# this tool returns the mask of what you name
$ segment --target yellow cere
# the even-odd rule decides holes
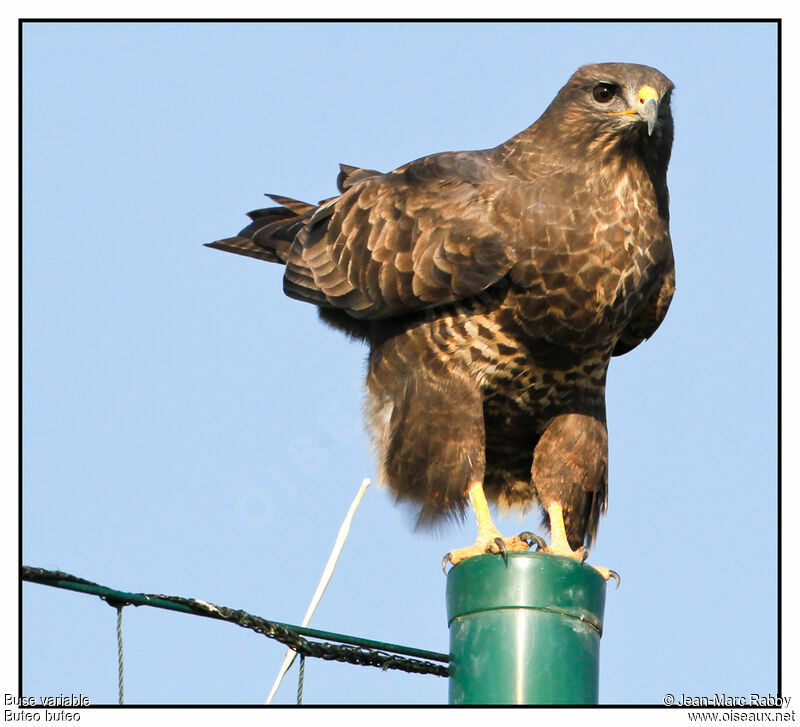
[[[652,86],[648,85],[643,85],[639,90],[637,96],[640,104],[644,104],[647,100],[652,99],[658,101],[659,97],[658,92]]]
[[[639,105],[645,104],[650,98],[658,102],[659,98],[658,92],[651,85],[643,85],[637,93],[637,97]],[[637,110],[635,107],[619,111],[609,111],[608,113],[615,115],[627,115],[632,116],[637,114]]]

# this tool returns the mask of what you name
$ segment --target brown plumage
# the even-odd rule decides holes
[[[497,147],[483,151],[447,152],[421,158],[386,174],[342,165],[337,184],[341,195],[314,205],[272,196],[280,206],[251,212],[252,223],[238,235],[209,246],[285,264],[284,289],[289,296],[315,304],[325,321],[370,345],[366,409],[382,476],[401,500],[417,505],[419,525],[465,510],[470,485],[482,482],[487,498],[503,506],[561,508],[570,550],[592,541],[607,500],[606,371],[611,357],[627,352],[653,334],[666,313],[674,290],[673,260],[668,227],[667,168],[674,133],[669,101],[673,83],[654,68],[629,64],[600,64],[579,68],[536,123]]]

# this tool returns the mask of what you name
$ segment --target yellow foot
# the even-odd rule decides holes
[[[454,565],[468,558],[488,553],[502,553],[504,557],[508,551],[528,551],[532,544],[537,544],[540,549],[546,544],[541,538],[529,532],[524,532],[510,538],[504,538],[496,529],[480,531],[476,542],[471,546],[450,551],[444,557],[442,563],[443,572],[447,573],[447,564],[450,563]]]
[[[567,539],[564,525],[562,507],[557,503],[553,503],[547,508],[550,519],[551,537],[551,545],[540,548],[542,552],[568,557],[584,563],[588,556],[588,549],[583,546],[575,550],[570,547]],[[593,566],[607,582],[612,577],[616,582],[616,587],[619,587],[621,580],[618,573],[607,568],[597,566]]]
[[[573,551],[569,546],[565,547],[560,547],[546,546],[539,549],[540,552],[563,556],[571,558],[583,563],[588,558],[588,550],[583,546]],[[616,582],[616,587],[619,587],[621,580],[617,572],[607,568],[598,566],[591,566],[600,573],[603,578],[607,581],[612,577]]]

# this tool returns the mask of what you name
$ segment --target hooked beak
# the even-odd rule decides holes
[[[637,94],[637,100],[636,113],[647,125],[648,135],[652,135],[658,117],[659,99],[658,94],[653,87],[646,85],[641,88]]]
[[[643,85],[636,94],[636,101],[633,107],[623,111],[611,112],[609,113],[630,116],[637,116],[647,124],[648,135],[652,135],[657,122],[660,99],[657,91],[651,85]]]

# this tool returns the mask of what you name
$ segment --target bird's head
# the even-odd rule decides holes
[[[605,63],[583,66],[576,71],[559,93],[546,113],[551,123],[558,125],[561,136],[571,140],[577,147],[606,148],[616,139],[627,141],[637,140],[649,146],[670,148],[672,142],[673,130],[670,101],[673,84],[663,73],[649,66],[623,63]]]

